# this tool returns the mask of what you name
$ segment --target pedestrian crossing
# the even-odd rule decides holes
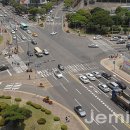
[[[64,66],[64,71],[62,72],[63,74],[71,72],[74,73],[80,72],[88,70],[95,70],[99,68],[97,64],[98,63],[87,63],[83,64],[75,64]],[[47,70],[37,70],[37,74],[40,75],[41,78],[46,77],[48,77],[54,74],[52,73],[56,70],[58,69],[56,68],[52,68],[51,70],[45,69]]]
[[[7,56],[5,58],[10,64],[13,68],[16,73],[21,73],[27,70],[28,68],[22,60],[17,54],[13,54],[11,57]]]
[[[53,22],[55,23],[51,22],[46,22],[46,25],[61,25],[63,23],[59,22]]]

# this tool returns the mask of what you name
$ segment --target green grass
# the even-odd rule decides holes
[[[3,40],[3,36],[0,36],[0,44],[1,44]]]
[[[54,116],[53,114],[47,115],[39,109],[36,109],[31,106],[27,105],[23,102],[22,101],[18,104],[20,104],[20,106],[24,107],[32,111],[32,117],[24,121],[25,125],[25,128],[10,128],[10,130],[31,130],[35,128],[37,130],[61,130],[61,125],[64,124],[60,121],[57,122],[53,120]],[[0,102],[5,102],[9,104],[10,106],[12,102],[14,105],[14,103],[16,104],[18,103],[13,100],[7,99],[0,99]],[[37,120],[40,118],[45,118],[46,120],[46,124],[44,125],[38,125]]]

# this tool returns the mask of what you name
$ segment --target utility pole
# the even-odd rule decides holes
[[[18,47],[17,34],[16,36],[16,53],[18,53],[19,52]]]
[[[28,43],[28,48],[27,52],[28,56],[28,67],[30,67],[30,56],[29,53],[30,55],[29,49],[30,51],[29,46],[29,40]]]

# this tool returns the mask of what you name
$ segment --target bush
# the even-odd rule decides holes
[[[61,130],[67,130],[67,126],[65,125],[61,125]]]
[[[26,103],[27,105],[31,105],[33,103],[31,101],[27,101]]]
[[[54,121],[60,121],[60,118],[56,116],[52,119],[54,119]]]
[[[0,126],[4,126],[5,125],[5,121],[2,117],[0,120]]]
[[[11,96],[4,96],[4,99],[11,99]]]
[[[46,122],[46,119],[42,118],[38,119],[37,122],[39,124],[43,124],[43,126]]]
[[[41,110],[43,112],[45,112],[45,108],[42,107]]]
[[[7,108],[9,105],[8,104],[4,102],[0,102],[0,111]]]
[[[33,103],[32,102],[31,106],[37,109],[41,109],[41,105]]]
[[[21,98],[15,98],[16,103],[17,102],[21,102],[22,101]]]
[[[45,114],[50,115],[51,113],[51,111],[46,109],[45,112]]]
[[[4,95],[0,95],[0,98],[4,98]]]

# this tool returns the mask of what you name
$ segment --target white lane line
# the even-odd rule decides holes
[[[12,76],[11,72],[7,69],[7,73],[8,72],[10,76]]]
[[[77,88],[76,90],[80,95],[81,93]]]
[[[57,79],[54,74],[53,72],[52,75],[55,80],[57,80]]]
[[[69,80],[64,76],[63,77],[69,84]]]
[[[68,89],[61,83],[60,82],[61,87],[67,92],[68,92]]]
[[[93,108],[98,112],[101,112],[91,103],[90,103]]]
[[[78,102],[76,98],[73,99],[75,100],[77,104],[81,106],[81,103],[80,105],[79,100]]]
[[[113,124],[112,127],[116,130],[118,130]]]

